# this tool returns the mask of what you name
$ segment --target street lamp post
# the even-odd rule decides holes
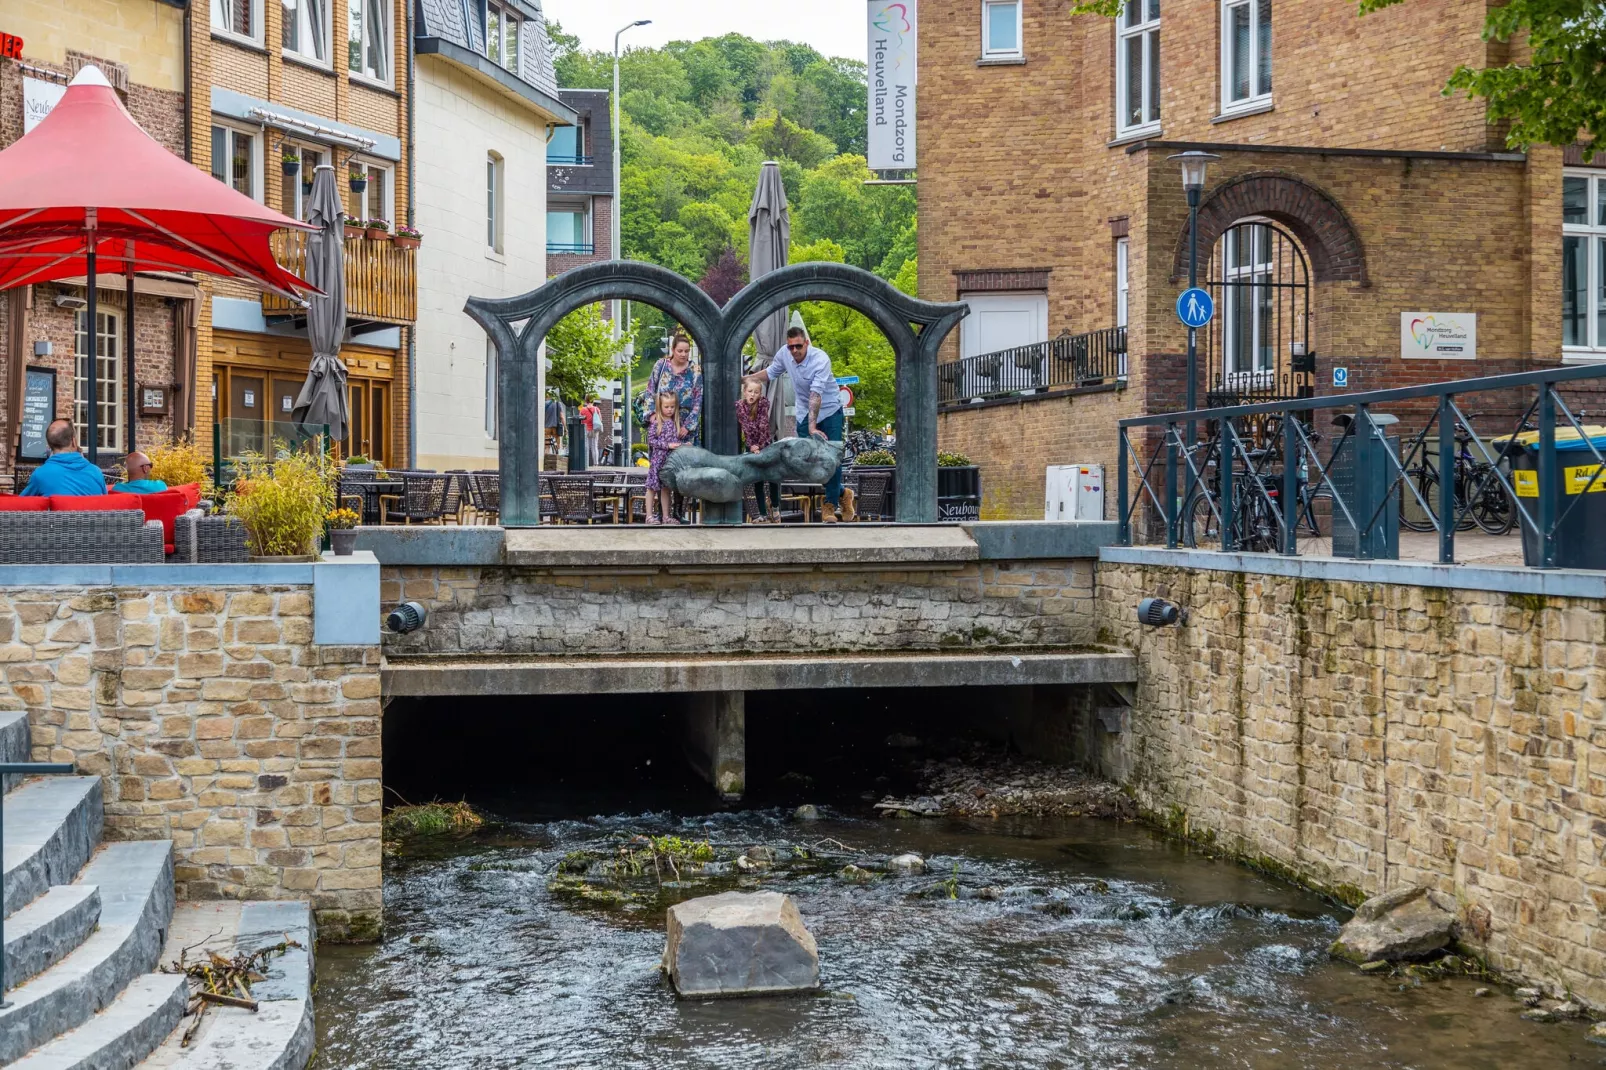
[[[1201,151],[1191,150],[1168,157],[1180,163],[1183,185],[1189,208],[1189,252],[1188,285],[1190,290],[1197,286],[1197,216],[1209,162],[1221,159],[1218,155]],[[1191,413],[1197,408],[1197,353],[1196,328],[1190,325],[1188,329],[1186,375],[1186,410]],[[1195,471],[1193,452],[1197,442],[1197,423],[1191,416],[1186,423],[1185,443],[1189,459],[1186,486],[1180,503],[1172,504],[1180,514],[1180,505],[1189,502],[1194,491]],[[1167,493],[1175,494],[1175,466],[1172,462],[1167,468],[1173,473]],[[1218,465],[1232,465],[1232,455],[1224,453],[1218,461]],[[1168,535],[1174,540],[1177,534],[1174,526]],[[1222,524],[1225,530],[1230,522],[1224,517]]]
[[[610,239],[610,259],[620,260],[621,230],[620,220],[622,203],[620,129],[620,39],[629,29],[649,24],[651,19],[641,19],[624,26],[616,33],[614,50],[611,133],[612,137],[612,174],[614,197],[611,216]],[[624,463],[629,464],[632,456],[633,427],[630,412],[632,389],[632,360],[627,357],[624,372],[624,400],[625,406]],[[616,298],[612,303],[611,315],[615,340],[621,332],[620,303]]]

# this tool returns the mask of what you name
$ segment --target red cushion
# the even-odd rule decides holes
[[[75,511],[137,511],[141,509],[140,496],[123,493],[109,493],[104,495],[88,495],[84,496],[54,495],[48,498],[50,510],[58,512]]]
[[[192,483],[173,487],[168,490],[178,491],[185,495],[188,509],[198,508],[201,500],[201,489],[199,483]]]
[[[24,512],[45,511],[49,510],[49,498],[41,496],[0,495],[0,512]]]
[[[172,552],[172,545],[175,539],[174,530],[176,518],[189,508],[188,499],[181,490],[171,489],[160,493],[136,496],[147,521],[158,520],[162,523],[164,543],[168,546],[168,552]],[[121,497],[136,497],[129,495],[117,495]]]

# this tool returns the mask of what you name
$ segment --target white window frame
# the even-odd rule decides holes
[[[219,128],[227,132],[228,141],[232,144],[235,139],[244,138],[250,142],[252,159],[252,190],[249,196],[260,203],[265,203],[264,142],[260,129],[247,127],[223,120],[214,115],[210,125],[214,128]],[[232,183],[222,179],[217,179],[234,188]],[[232,150],[226,154],[232,158]],[[214,158],[213,167],[218,163]],[[213,178],[218,178],[214,170]]]
[[[1161,0],[1129,0],[1116,19],[1116,69],[1115,94],[1117,135],[1122,138],[1158,132],[1161,128],[1160,101],[1154,98],[1158,93],[1158,50],[1161,19],[1159,12]],[[1129,81],[1128,41],[1135,37],[1142,38],[1141,121],[1134,124],[1128,123],[1129,110],[1127,96]],[[1134,10],[1143,21],[1130,22]]]
[[[108,330],[97,330],[96,358],[97,374],[102,366],[110,367],[110,379],[97,375],[97,408],[101,412],[97,430],[100,440],[98,448],[104,450],[118,450],[123,445],[122,423],[124,407],[122,394],[123,338],[121,328],[122,309],[115,308],[98,308],[97,318],[109,322]],[[81,374],[79,344],[81,325],[87,321],[87,308],[74,313],[73,355],[73,413],[75,426],[87,430],[88,411],[86,398],[87,378]]]
[[[1130,239],[1124,237],[1116,240],[1115,247],[1115,326],[1121,327],[1129,326],[1130,254]]]
[[[323,7],[322,19],[323,23],[322,30],[325,55],[321,57],[312,52],[296,47],[281,44],[282,54],[308,64],[327,69],[332,65],[332,0],[288,0],[296,4],[297,21],[302,22],[301,15],[314,3],[322,3]],[[283,12],[283,6],[287,0],[277,0],[281,5],[282,26],[288,26],[288,14]],[[310,29],[311,23],[308,19],[304,24]]]
[[[487,153],[487,216],[487,248],[490,253],[503,254],[505,247],[506,223],[506,160],[495,151]]]
[[[1221,114],[1261,108],[1272,100],[1272,83],[1262,89],[1260,82],[1262,55],[1258,17],[1262,10],[1272,7],[1272,0],[1221,0]],[[1249,13],[1249,49],[1248,56],[1250,91],[1246,97],[1235,99],[1232,62],[1232,20],[1235,9],[1247,8]],[[1268,41],[1267,49],[1274,54],[1274,50]]]
[[[253,33],[242,33],[226,25],[231,8],[230,0],[211,0],[210,17],[211,32],[217,36],[259,46],[264,40],[263,0],[248,0]]]
[[[593,228],[593,216],[591,198],[578,201],[571,201],[560,199],[556,201],[549,200],[546,206],[547,217],[553,214],[578,214],[581,218],[581,245],[591,244],[593,254],[596,246]],[[548,225],[546,238],[548,243],[548,255],[591,255],[579,250],[551,250],[551,233]]]
[[[1250,286],[1232,285],[1222,287],[1222,364],[1224,384],[1233,389],[1246,389],[1271,385],[1276,380],[1278,356],[1273,339],[1270,349],[1266,346],[1260,309],[1265,301],[1275,301],[1276,263],[1274,230],[1265,222],[1231,225],[1222,238],[1222,278],[1229,283],[1249,282]],[[1249,332],[1249,368],[1238,367],[1235,341],[1247,325]],[[1247,233],[1252,244],[1249,264],[1236,264],[1234,254],[1239,241]],[[1266,239],[1265,261],[1257,259],[1262,236]]]
[[[510,24],[514,27],[516,42],[518,37],[518,28],[523,25],[523,15],[509,4],[490,0],[483,5],[484,21],[482,26],[486,48],[486,58],[514,74],[518,74],[518,56],[514,56],[510,65],[507,47],[507,31]],[[498,29],[496,54],[492,54],[491,20],[494,14],[497,20]],[[515,54],[521,51],[522,40],[514,45]]]
[[[329,146],[300,142],[284,141],[280,144],[278,152],[281,157],[286,150],[293,150],[297,152],[301,160],[299,173],[293,179],[288,176],[281,176],[281,181],[292,184],[295,190],[294,213],[287,213],[300,220],[304,220],[307,207],[308,191],[306,187],[306,181],[309,175],[314,175],[317,163],[334,163],[333,152]],[[315,162],[309,162],[308,153],[317,153],[321,157]]]
[[[1023,24],[1023,8],[1025,0],[982,0],[981,11],[982,59],[995,59],[1018,58],[1024,56]],[[995,47],[991,40],[992,8],[1012,5],[1015,13],[1015,43],[1013,47],[1005,48]]]
[[[346,63],[347,72],[350,79],[391,88],[394,82],[396,63],[393,23],[394,11],[390,0],[347,0],[348,44]],[[360,33],[359,55],[363,56],[363,65],[352,67],[350,49],[353,38],[351,32],[353,7],[357,8],[357,25],[360,30],[365,29],[365,15],[370,5],[382,12],[380,38],[383,42],[386,71],[382,77],[369,71],[366,65],[367,46],[373,38],[365,33]]]
[[[349,173],[351,165],[355,164],[363,168],[365,173],[372,168],[386,173],[384,204],[377,206],[369,199],[375,194],[372,181],[361,193],[363,212],[357,214],[359,219],[382,218],[391,223],[393,230],[397,221],[394,212],[396,190],[395,185],[395,167],[391,161],[352,156],[343,169],[337,171],[341,181],[349,184]],[[375,211],[376,207],[382,210],[376,217]]]
[[[1606,170],[1566,168],[1563,173],[1564,179],[1586,180],[1586,223],[1562,223],[1563,239],[1578,238],[1585,243],[1585,345],[1562,343],[1563,361],[1588,363],[1606,359],[1606,266],[1601,263],[1606,253],[1606,176]]]

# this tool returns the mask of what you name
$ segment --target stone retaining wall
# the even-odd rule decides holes
[[[1092,559],[1008,563],[970,562],[950,568],[773,568],[760,561],[740,570],[687,572],[659,569],[564,571],[512,568],[385,567],[380,596],[386,608],[406,599],[423,603],[430,613],[425,628],[406,636],[384,636],[387,655],[441,654],[450,655],[716,654],[864,650],[914,650],[983,645],[1064,647],[1092,643],[1094,636]]]
[[[74,761],[81,772],[103,776],[108,839],[173,839],[179,898],[311,899],[325,938],[371,938],[379,932],[381,897],[380,679],[378,646],[314,646],[313,584],[212,587],[39,586],[0,586],[0,709],[28,710],[35,761]]]
[[[1102,766],[1130,786],[1143,806],[1177,830],[1316,884],[1348,900],[1420,883],[1458,898],[1467,938],[1501,968],[1606,1006],[1606,613],[1604,600],[1104,562],[1097,570],[1101,635],[1139,654],[1139,681],[1128,734],[1103,737]],[[1168,597],[1188,609],[1181,627],[1149,628],[1138,625],[1133,608],[1147,594]]]

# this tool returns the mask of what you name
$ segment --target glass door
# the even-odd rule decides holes
[[[264,392],[264,378],[260,375],[245,374],[234,370],[228,377],[229,393],[229,414],[226,422],[228,455],[236,457],[246,452],[263,453],[266,447],[264,416],[268,402]]]

